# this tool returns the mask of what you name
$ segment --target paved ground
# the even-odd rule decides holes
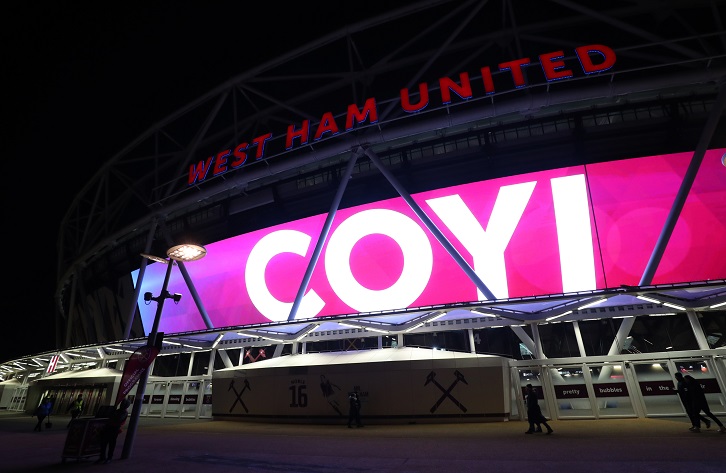
[[[677,472],[726,473],[726,435],[705,429],[699,434],[690,433],[685,418],[589,420],[552,421],[553,435],[524,435],[527,425],[523,422],[431,425],[371,425],[358,429],[334,426],[279,424],[261,424],[220,420],[140,419],[130,458],[105,464],[95,464],[96,457],[63,459],[67,418],[55,418],[53,429],[33,433],[34,417],[0,410],[0,472],[16,473],[35,472],[164,472],[198,471],[206,473],[244,472],[299,473],[364,473],[411,472],[454,473],[485,472],[518,473],[533,471],[576,473],[666,473]],[[116,455],[120,455],[126,431],[119,438]]]

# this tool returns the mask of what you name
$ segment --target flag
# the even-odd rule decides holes
[[[124,370],[114,405],[116,405],[127,396],[133,387],[148,368],[159,353],[159,346],[146,345],[139,348],[130,356],[125,365]]]

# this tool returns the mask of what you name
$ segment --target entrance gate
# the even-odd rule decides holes
[[[712,412],[718,416],[726,414],[726,364],[724,356],[697,356],[685,358],[666,358],[650,359],[642,356],[636,359],[631,355],[625,360],[625,356],[601,357],[595,361],[582,358],[561,363],[550,360],[532,360],[512,361],[512,418],[526,419],[526,409],[524,405],[524,386],[531,384],[536,388],[543,413],[547,418],[562,419],[587,419],[670,416],[686,416],[685,411],[675,390],[674,375],[678,371],[690,374],[702,384]]]
[[[163,380],[149,380],[146,389],[145,398],[141,408],[140,416],[165,418],[211,418],[211,394],[212,388],[210,379],[185,379]],[[130,394],[133,399],[135,395],[135,387]]]

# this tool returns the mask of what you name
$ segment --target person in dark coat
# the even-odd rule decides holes
[[[699,382],[689,375],[685,375],[684,378],[685,383],[691,403],[693,416],[692,421],[694,425],[690,430],[694,432],[700,432],[700,423],[701,425],[700,414],[702,410],[705,415],[713,420],[719,427],[719,433],[726,433],[726,429],[720,420],[710,411],[705,394]]]
[[[348,428],[352,428],[352,423],[355,422],[358,427],[363,427],[363,424],[361,422],[360,415],[361,403],[358,391],[354,391],[349,393],[349,406]]]
[[[131,402],[127,399],[123,399],[118,408],[111,413],[104,427],[99,434],[99,441],[101,448],[100,458],[95,463],[107,463],[111,462],[117,441],[118,436],[128,416],[128,408]]]
[[[75,400],[69,405],[69,409],[71,414],[71,419],[66,427],[69,429],[73,421],[81,415],[83,408],[83,398],[80,393]]]
[[[531,384],[526,384],[526,399],[527,415],[529,423],[529,428],[524,434],[531,434],[542,431],[541,426],[542,424],[546,427],[548,435],[553,433],[553,429],[549,425],[540,408],[536,392]],[[535,429],[536,424],[539,426]]]
[[[41,403],[36,409],[35,414],[38,420],[36,426],[34,427],[34,431],[42,431],[43,422],[47,416],[49,416],[52,408],[52,404],[50,399],[46,398]]]
[[[694,417],[692,403],[693,405],[683,374],[677,371],[674,375],[676,379],[676,389],[683,406],[692,424],[691,430],[697,426]],[[710,428],[711,423],[708,419],[699,413],[697,416],[705,424],[707,429]]]

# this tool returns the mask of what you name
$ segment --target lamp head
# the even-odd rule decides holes
[[[173,301],[174,299],[175,304],[178,304],[182,297],[182,294],[176,293],[172,295]]]
[[[171,263],[167,260],[163,258],[153,255],[154,254],[141,253],[140,255],[145,258],[149,260],[165,264]]]
[[[151,292],[145,292],[144,295],[144,300],[145,302],[149,302],[152,300],[153,296]]]
[[[192,244],[183,244],[174,246],[168,249],[167,252],[168,257],[176,261],[188,262],[189,261],[195,261],[202,258],[206,255],[206,250],[203,246]]]

